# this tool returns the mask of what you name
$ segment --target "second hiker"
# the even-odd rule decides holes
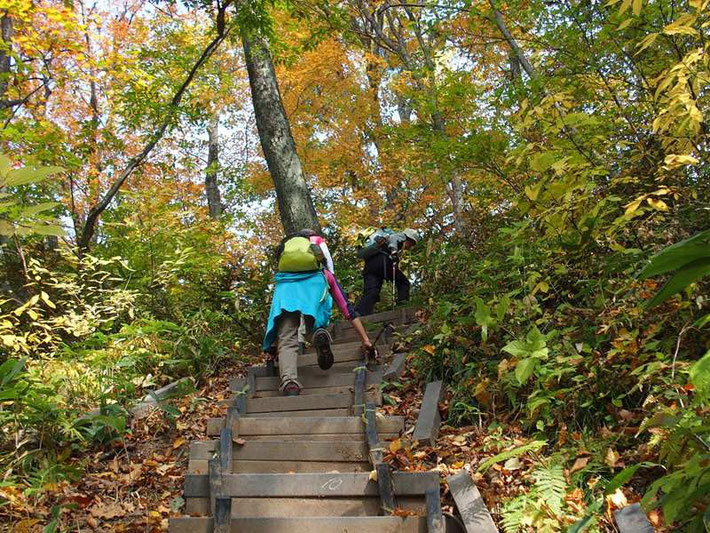
[[[379,301],[382,284],[385,280],[394,282],[396,290],[396,303],[402,302],[409,299],[410,283],[408,279],[399,268],[398,260],[400,251],[410,248],[420,240],[418,232],[412,229],[406,229],[401,232],[394,232],[386,228],[382,228],[371,233],[358,251],[358,256],[365,261],[363,272],[363,294],[356,307],[356,312],[361,316],[372,314],[375,304]]]

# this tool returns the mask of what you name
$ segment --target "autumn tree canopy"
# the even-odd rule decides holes
[[[161,433],[128,425],[126,406],[155,386],[191,375],[202,392],[257,353],[273,270],[271,249],[285,234],[305,227],[320,228],[331,246],[342,283],[356,298],[362,290],[354,238],[363,227],[413,227],[424,234],[423,243],[402,261],[413,282],[423,325],[404,339],[413,365],[412,383],[443,377],[449,389],[447,424],[466,435],[466,468],[474,472],[486,459],[538,442],[500,461],[480,482],[504,531],[611,531],[611,511],[639,500],[658,530],[702,531],[707,525],[710,386],[708,195],[710,62],[708,52],[710,9],[707,1],[569,0],[449,1],[401,3],[390,0],[174,1],[3,0],[0,4],[0,462],[6,474],[0,487],[0,522],[92,526],[75,484],[89,454]],[[392,408],[406,414],[406,393],[390,389]],[[178,428],[192,407],[165,411]],[[172,511],[167,499],[155,519],[157,525]],[[465,468],[453,457],[444,459],[445,469]]]

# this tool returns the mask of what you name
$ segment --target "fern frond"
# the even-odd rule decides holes
[[[503,507],[501,513],[502,517],[501,524],[505,533],[518,533],[522,527],[522,523],[525,517],[528,500],[527,495],[522,495],[506,502]]]
[[[567,483],[564,476],[564,471],[561,464],[552,464],[549,466],[540,466],[531,474],[535,482],[535,486],[539,494],[543,499],[545,503],[553,512],[558,514],[562,512],[567,487]]]

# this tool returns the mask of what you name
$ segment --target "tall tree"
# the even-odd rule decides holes
[[[207,165],[205,173],[205,189],[210,217],[218,220],[222,213],[221,197],[218,185],[219,161],[219,129],[220,111],[217,107],[209,119],[207,130],[208,136],[208,152]]]
[[[242,36],[245,57],[251,90],[252,99],[261,145],[275,186],[282,224],[287,234],[306,228],[319,230],[320,226],[311,196],[296,149],[288,118],[285,112],[271,56],[265,38],[256,34],[251,34],[245,31]]]

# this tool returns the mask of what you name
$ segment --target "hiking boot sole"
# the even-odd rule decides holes
[[[320,329],[314,334],[313,343],[316,350],[318,366],[323,370],[328,370],[333,366],[334,360],[334,355],[331,346],[331,339],[329,334],[326,330]]]

